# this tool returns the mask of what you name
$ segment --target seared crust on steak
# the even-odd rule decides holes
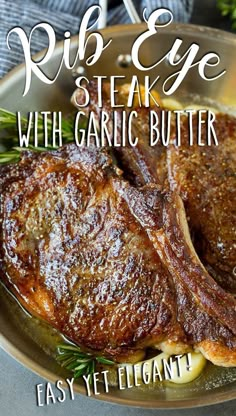
[[[136,361],[144,356],[146,348],[150,346],[162,349],[171,345],[173,353],[198,348],[214,362],[227,366],[236,365],[236,302],[234,298],[222,290],[207,273],[197,257],[189,239],[183,206],[177,193],[161,191],[157,185],[148,185],[139,189],[133,187],[120,176],[120,172],[105,149],[89,148],[77,148],[73,143],[53,152],[38,153],[26,152],[19,164],[0,168],[1,212],[1,254],[0,277],[30,312],[44,319],[81,347],[101,352],[119,362]],[[222,361],[222,351],[226,353]]]
[[[236,358],[236,303],[234,298],[228,294],[211,278],[198,258],[191,241],[184,209],[181,199],[177,195],[167,194],[160,204],[160,196],[154,186],[144,187],[141,192],[147,194],[147,198],[143,199],[138,196],[137,190],[126,184],[122,192],[132,212],[146,230],[161,260],[165,264],[172,276],[176,291],[176,298],[178,319],[188,336],[195,349],[201,351],[213,364],[224,366],[235,366]],[[229,333],[234,335],[228,339]],[[159,218],[162,211],[162,220]]]
[[[167,149],[168,161],[169,181],[172,189],[177,190],[183,199],[195,247],[203,263],[215,280],[225,289],[232,293],[236,294],[236,171],[236,118],[219,113],[214,124],[219,146],[214,145],[201,147],[196,144],[189,146],[189,134],[187,122],[182,125],[181,133],[182,145],[178,147],[174,144]],[[194,143],[197,143],[197,117],[194,116]],[[205,127],[202,134],[204,140]]]
[[[181,134],[181,146],[172,145],[168,146],[166,155],[166,148],[159,143],[153,147],[149,147],[149,108],[142,107],[137,110],[139,118],[132,128],[133,137],[139,137],[139,141],[136,147],[115,148],[116,156],[124,171],[125,176],[135,185],[142,186],[148,183],[156,183],[168,188],[170,182],[171,188],[179,192],[184,202],[189,225],[195,248],[201,260],[213,278],[226,290],[236,295],[236,178],[236,118],[219,113],[214,124],[219,143],[219,147],[214,145],[201,147],[197,143],[198,128],[197,123],[197,116],[193,117],[193,143],[190,147],[188,121],[182,123]],[[98,107],[97,86],[96,81],[91,81],[88,87],[90,98],[90,105],[84,111],[94,111],[99,119],[102,108]],[[103,83],[103,109],[110,113],[112,109],[109,98],[109,83]],[[74,92],[72,99],[73,104],[78,107],[83,101],[83,91],[79,89]],[[123,94],[119,94],[119,104],[127,102],[126,89],[119,87]],[[206,126],[202,128],[202,141],[206,135]],[[155,108],[158,113],[161,109]]]
[[[107,152],[92,148],[79,149],[74,145],[68,145],[62,149],[51,153],[26,153],[18,165],[11,165],[1,171],[1,192],[2,196],[1,213],[2,224],[1,243],[1,277],[28,310],[46,320],[68,337],[83,347],[101,351],[120,361],[143,356],[145,347],[154,336],[156,343],[165,339],[186,339],[181,327],[176,321],[175,290],[170,275],[160,260],[145,231],[132,215],[124,201],[115,188],[121,182]]]

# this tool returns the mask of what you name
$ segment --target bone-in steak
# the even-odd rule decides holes
[[[139,189],[133,187],[123,179],[106,150],[91,148],[78,148],[73,143],[53,152],[38,153],[28,152],[24,154],[19,164],[2,167],[0,174],[1,208],[1,253],[0,276],[4,282],[30,312],[44,319],[84,349],[93,349],[113,358],[118,361],[135,361],[143,357],[148,345],[173,353],[182,353],[193,347],[200,349],[210,360],[221,365],[231,366],[236,364],[236,302],[233,297],[222,290],[207,273],[199,261],[189,239],[183,206],[177,194],[170,192],[163,192],[155,185],[148,185]]]
[[[215,128],[219,144],[208,146],[189,145],[189,131],[187,123],[183,123],[181,131],[182,144],[178,147],[174,144],[168,148],[167,153],[168,157],[169,179],[171,187],[179,192],[184,202],[195,247],[202,261],[210,273],[221,286],[232,293],[236,293],[236,167],[236,118],[225,115],[219,113],[216,117]],[[194,117],[194,141],[196,144],[197,130],[197,118]],[[204,130],[201,138],[204,140]]]
[[[222,114],[218,114],[214,125],[219,142],[219,146],[214,145],[201,147],[197,145],[197,137],[198,133],[197,116],[193,116],[193,146],[189,145],[189,135],[188,120],[182,123],[181,132],[181,146],[170,145],[166,148],[159,143],[153,147],[149,147],[149,109],[142,107],[137,110],[139,117],[133,125],[132,130],[134,137],[138,137],[139,141],[136,147],[123,147],[115,149],[116,154],[125,174],[134,184],[139,186],[149,183],[156,183],[166,187],[170,186],[179,192],[183,200],[187,212],[188,222],[195,248],[201,260],[208,271],[223,288],[231,293],[236,294],[236,144],[236,118]],[[90,104],[85,111],[94,111],[99,119],[101,109],[97,104],[97,85],[94,81],[87,86],[91,98]],[[103,102],[104,108],[109,114],[112,110],[109,98],[109,84],[105,83],[103,87]],[[83,91],[79,89],[73,93],[72,101],[78,108],[83,99]],[[120,94],[119,99],[121,103],[127,101],[127,97]],[[202,141],[206,135],[206,124],[202,129]],[[120,93],[127,91],[120,87]],[[173,137],[175,135],[174,128],[172,124]],[[157,113],[161,110],[155,107]]]

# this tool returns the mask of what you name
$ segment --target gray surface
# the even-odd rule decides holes
[[[228,403],[201,408],[178,410],[148,410],[133,408],[129,408],[117,405],[106,403],[76,394],[74,402],[68,399],[62,404],[58,403],[41,407],[37,407],[36,401],[35,386],[40,383],[45,385],[46,381],[41,378],[14,361],[4,352],[0,350],[0,369],[1,373],[0,396],[0,416],[37,416],[41,415],[56,416],[61,416],[66,414],[72,416],[128,416],[152,416],[156,415],[167,416],[220,416],[224,415],[231,416],[236,415],[235,400]]]
[[[16,362],[3,351],[0,349],[0,416],[36,416],[40,415],[57,416],[61,416],[67,414],[71,416],[90,416],[94,415],[99,416],[140,416],[150,416],[154,415],[173,416],[206,416],[236,415],[236,401],[232,401],[227,403],[197,409],[175,410],[147,410],[125,407],[102,402],[76,394],[74,402],[68,398],[63,404],[59,403],[48,405],[50,406],[37,407],[36,398],[36,385],[42,383],[45,387],[46,381],[25,368],[20,364]],[[192,22],[198,24],[205,24],[223,29],[228,29],[229,27],[227,20],[222,20],[219,14],[214,7],[216,2],[213,0],[196,0],[194,14]]]

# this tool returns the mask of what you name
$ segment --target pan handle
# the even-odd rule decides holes
[[[101,13],[100,18],[98,22],[98,29],[102,29],[106,27],[107,21],[107,0],[99,0],[99,4],[101,8]]]
[[[132,0],[123,0],[124,5],[129,16],[133,24],[134,23],[141,23],[141,20],[137,12]],[[98,29],[102,29],[106,27],[107,23],[107,15],[108,1],[106,0],[99,0],[99,4],[101,8],[101,15],[98,24]]]
[[[123,0],[123,2],[127,11],[128,14],[133,24],[134,23],[141,23],[141,20],[137,12],[132,0]]]

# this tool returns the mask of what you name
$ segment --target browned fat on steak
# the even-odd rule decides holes
[[[203,263],[207,268],[209,272],[221,286],[236,295],[236,118],[219,113],[216,117],[215,128],[219,145],[203,146],[189,145],[189,131],[187,123],[183,123],[181,131],[182,144],[179,148],[174,144],[167,149],[168,159],[169,179],[171,187],[179,192],[184,202],[195,247]],[[194,141],[197,135],[197,118],[194,116]],[[202,139],[204,143],[204,130],[203,130]]]
[[[77,148],[73,143],[53,152],[38,153],[26,152],[18,164],[0,168],[1,213],[0,276],[2,280],[32,314],[42,318],[84,349],[93,350],[119,361],[136,361],[144,357],[146,348],[151,346],[171,353],[183,353],[193,347],[202,351],[207,358],[218,365],[231,366],[236,365],[236,300],[215,283],[198,260],[190,241],[183,205],[176,193],[161,192],[157,185],[147,185],[142,188],[135,188],[124,180],[107,152],[96,148]]]
[[[139,107],[128,108],[127,105],[129,88],[128,84],[117,86],[117,104],[125,107],[112,108],[110,100],[110,83],[104,82],[102,90],[102,107],[98,107],[98,85],[95,80],[91,80],[87,86],[90,99],[88,107],[83,106],[85,93],[83,89],[79,88],[73,92],[71,101],[73,105],[81,110],[88,116],[92,110],[96,116],[98,123],[100,122],[101,112],[104,111],[111,116],[107,127],[111,137],[113,133],[112,112],[115,111],[118,118],[120,115],[120,123],[118,123],[118,135],[121,143],[122,130],[121,125],[121,116],[122,110],[128,113],[132,110],[136,111],[138,116],[132,124],[132,137],[138,137],[138,141],[137,145],[133,147],[129,146],[113,148],[113,153],[119,161],[119,166],[123,168],[125,177],[129,179],[134,185],[139,186],[155,182],[163,186],[167,176],[166,155],[166,148],[160,142],[155,146],[151,147],[149,144],[149,115],[150,109],[143,106]],[[162,110],[161,107],[157,107],[153,101],[152,107],[159,115]]]

